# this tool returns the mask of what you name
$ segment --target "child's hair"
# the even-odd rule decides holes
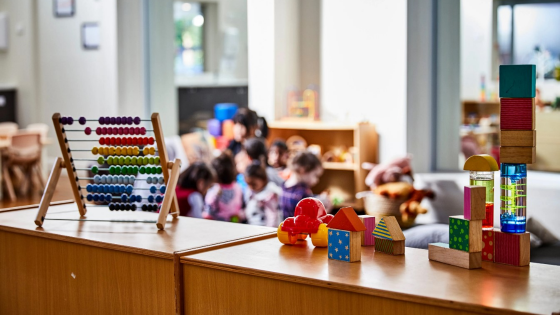
[[[288,151],[288,148],[285,141],[281,140],[276,140],[272,143],[271,147],[277,147],[280,154],[282,154]]]
[[[310,172],[318,167],[321,167],[322,165],[321,161],[317,157],[316,155],[310,152],[304,151],[299,151],[294,157],[291,164],[293,170],[296,171],[299,169],[303,170],[304,174]]]
[[[202,179],[206,182],[210,182],[214,179],[214,175],[212,171],[208,165],[202,162],[195,162],[188,167],[180,176],[179,181],[178,180],[180,186],[186,189],[192,189],[197,190],[197,181]]]
[[[257,128],[255,131],[255,136],[260,138],[264,138],[264,139],[268,138],[269,132],[269,128],[266,119],[263,117],[258,117],[257,120]]]
[[[260,179],[268,183],[268,179],[265,167],[266,166],[262,165],[260,161],[253,161],[253,163],[246,168],[245,175],[247,177],[252,177]]]
[[[236,170],[233,158],[228,153],[223,153],[217,157],[212,160],[212,166],[216,173],[217,182],[221,184],[230,184],[235,181],[236,175]]]
[[[267,151],[266,145],[262,139],[258,138],[252,138],[245,141],[244,147],[250,159],[254,161],[266,161]]]
[[[234,123],[243,125],[246,128],[247,132],[247,136],[253,136],[248,134],[257,126],[257,116],[255,112],[250,110],[246,108],[240,108],[237,112],[233,118]]]

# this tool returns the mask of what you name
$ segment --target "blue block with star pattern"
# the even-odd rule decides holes
[[[341,261],[350,262],[359,261],[361,257],[361,236],[360,232],[356,232],[329,228],[328,239],[328,255],[329,259],[339,260]]]

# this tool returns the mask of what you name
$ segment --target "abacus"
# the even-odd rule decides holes
[[[181,160],[168,161],[159,114],[154,112],[149,120],[138,117],[101,117],[97,119],[62,117],[59,113],[55,113],[52,118],[62,156],[57,158],[54,164],[44,193],[41,200],[35,222],[37,226],[42,227],[62,169],[66,168],[80,216],[79,221],[89,221],[84,218],[88,207],[108,207],[111,211],[122,210],[138,210],[136,203],[140,203],[143,211],[160,211],[157,221],[145,221],[124,220],[128,222],[143,222],[156,223],[157,229],[164,230],[168,213],[177,218],[179,211],[175,190],[178,179]],[[144,189],[150,191],[151,195],[146,198],[132,193],[135,189],[133,185],[136,180],[144,180],[153,186]],[[97,142],[101,146],[95,146],[90,150],[72,150],[69,145],[73,142]],[[100,165],[109,164],[108,168],[95,165],[90,168],[76,168],[75,161],[89,161],[96,162]],[[88,136],[102,136],[95,139],[75,139],[67,136],[72,133],[82,133]],[[74,157],[73,153],[92,153],[100,156],[92,159]],[[75,121],[83,126],[87,124],[100,124],[94,129],[90,126],[80,129],[72,129]],[[93,177],[79,177],[77,171],[91,170]],[[138,125],[144,122],[152,122],[152,131]],[[144,179],[135,178],[138,173],[151,175]],[[123,220],[106,220],[117,222],[123,222]],[[153,136],[146,135],[153,132]]]

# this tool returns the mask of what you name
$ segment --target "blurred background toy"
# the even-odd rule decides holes
[[[356,198],[365,198],[365,207],[366,213],[380,219],[385,216],[395,216],[400,226],[404,228],[412,226],[416,218],[420,214],[427,213],[427,209],[421,205],[421,201],[426,197],[433,199],[436,195],[430,190],[419,190],[415,189],[412,183],[414,179],[412,174],[411,163],[411,154],[405,157],[396,159],[386,164],[381,164],[363,163],[362,168],[371,170],[365,180],[366,184],[371,187],[371,191],[367,191],[356,194]]]

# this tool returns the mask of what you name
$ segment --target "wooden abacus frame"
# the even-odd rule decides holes
[[[79,178],[77,175],[68,141],[61,122],[61,114],[55,113],[52,117],[53,123],[62,154],[62,158],[58,157],[55,162],[48,180],[46,188],[41,200],[35,220],[36,225],[40,227],[42,226],[60,176],[62,169],[66,168],[77,207],[81,217],[85,216],[87,211],[85,202],[79,186]],[[166,190],[156,225],[158,229],[164,230],[168,214],[170,214],[175,218],[179,215],[179,208],[175,192],[181,165],[181,161],[177,158],[172,162],[168,161],[168,156],[164,142],[163,131],[162,133],[160,117],[158,113],[152,113],[151,118],[155,140],[157,147],[161,164]]]

